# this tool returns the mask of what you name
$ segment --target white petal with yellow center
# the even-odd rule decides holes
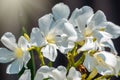
[[[14,51],[16,58],[21,58],[23,56],[23,52],[21,48],[16,48]]]
[[[48,44],[49,43],[53,43],[54,45],[55,41],[55,38],[53,34],[48,34],[45,38]]]
[[[85,28],[84,36],[86,37],[90,37],[92,34],[92,29],[88,28]]]

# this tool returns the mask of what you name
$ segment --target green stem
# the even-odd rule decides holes
[[[83,54],[80,58],[75,64],[75,67],[79,66],[78,65],[82,64],[85,58],[85,54]]]
[[[82,79],[80,80],[85,80],[85,79],[87,76],[87,74],[82,74],[81,77]]]
[[[103,75],[105,76],[101,76],[93,80],[104,80],[105,79],[109,80],[113,75]]]
[[[37,48],[36,50],[39,56],[39,58],[41,62],[41,66],[45,65],[44,58],[41,51],[41,48]]]
[[[77,50],[78,44],[76,42],[75,45],[71,52],[74,58],[78,53],[77,52]]]
[[[96,68],[94,68],[86,80],[92,80],[97,74],[98,73]]]
[[[68,71],[71,65],[71,60],[70,62],[69,56],[67,56],[68,62],[67,67],[67,71]]]
[[[34,80],[35,72],[35,61],[33,52],[31,50],[30,55],[31,55],[31,59],[29,63],[28,64],[28,68],[31,69],[31,80]]]
[[[41,59],[41,64],[42,66],[45,65],[44,58],[41,52],[39,54],[40,61]]]
[[[53,64],[51,60],[48,64],[49,67],[52,67]]]
[[[68,52],[67,56],[68,62],[67,69],[68,71],[70,67],[73,66],[74,66],[74,57],[72,53]]]

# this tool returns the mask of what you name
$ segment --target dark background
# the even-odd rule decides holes
[[[10,23],[5,20],[9,20],[8,19],[4,20],[6,19],[3,20],[1,17],[3,17],[3,14],[2,16],[0,11],[0,37],[4,34],[3,33],[7,32],[8,31],[12,32],[17,38],[21,35],[21,30],[22,26],[25,26],[27,29],[29,34],[31,31],[32,27],[34,27],[38,26],[38,21],[37,23],[38,18],[39,18],[44,15],[52,11],[51,10],[51,9],[56,3],[63,2],[69,6],[71,11],[71,12],[76,8],[81,8],[83,6],[88,5],[86,6],[91,6],[93,9],[95,13],[98,10],[102,10],[105,14],[107,18],[107,20],[112,22],[118,25],[120,25],[120,4],[119,0],[43,0],[45,1],[41,0],[31,0],[34,2],[29,3],[28,0],[23,0],[25,1],[26,1],[26,2],[22,4],[23,9],[24,13],[24,15],[20,17],[20,18],[17,23],[16,21],[15,23],[16,19],[10,19],[11,23]],[[6,72],[5,71],[8,64],[0,64],[0,80],[18,80],[17,77],[17,75],[10,75],[6,74]],[[114,40],[113,39],[117,52],[118,50],[119,56],[120,54],[120,37],[118,38]],[[66,61],[65,59],[60,59],[58,56],[56,64],[54,65],[59,65],[60,62],[64,63],[63,64],[63,66]],[[113,80],[120,80],[120,79],[114,77]],[[0,0],[0,7],[2,7],[1,4],[2,4],[1,1],[3,0]],[[24,19],[24,20],[22,23],[21,20],[22,20]],[[0,45],[3,46],[1,43],[0,41]],[[7,22],[4,22],[2,21],[6,21]],[[18,22],[20,21],[21,23]],[[40,6],[41,5],[43,6]],[[9,14],[8,15],[9,17]],[[7,24],[9,25],[6,25]]]

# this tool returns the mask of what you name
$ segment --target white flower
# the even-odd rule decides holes
[[[77,38],[77,34],[72,25],[73,24],[71,24],[65,19],[54,20],[54,16],[52,14],[48,14],[44,16],[39,19],[39,28],[33,28],[31,34],[31,41],[32,45],[36,46],[43,47],[41,51],[43,52],[43,56],[47,58],[52,61],[56,61],[55,60],[57,56],[57,49],[58,49],[63,53],[65,53],[70,50],[74,47],[74,42]]]
[[[78,52],[80,51],[91,50],[89,49],[95,50],[93,49],[97,50],[99,48],[109,47],[112,51],[113,52],[117,54],[117,53],[112,42],[109,40],[112,38],[117,38],[120,34],[120,27],[112,23],[107,21],[106,18],[106,17],[102,11],[101,10],[97,11],[94,15],[93,9],[92,8],[88,6],[84,6],[81,8],[80,9],[76,8],[71,15],[69,19],[68,17],[70,14],[70,10],[68,6],[63,3],[58,3],[60,4],[56,4],[52,9],[53,14],[56,20],[63,18],[64,18],[68,19],[71,24],[75,26],[74,27],[76,30],[78,38],[78,41],[85,40],[85,44],[80,48]],[[104,44],[101,39],[102,39],[105,38],[103,39],[107,41],[104,41]],[[104,47],[102,46],[103,47],[100,46],[101,44],[105,46]],[[107,42],[108,41],[110,42]]]
[[[86,12],[84,12],[84,15],[80,15],[77,19],[76,17],[76,22],[78,25],[77,24],[78,28],[78,31],[81,32],[82,36],[83,36],[81,40],[80,38],[81,41],[82,39],[85,40],[85,44],[82,46],[80,50],[82,51],[84,50],[93,49],[95,48],[96,50],[95,46],[96,47],[94,39],[99,42],[101,38],[104,38],[100,36],[100,33],[99,35],[97,34],[101,32],[101,26],[106,20],[106,18],[103,12],[101,11],[97,11],[94,15],[92,10],[91,7],[88,11],[86,7]],[[89,16],[84,18],[85,15],[86,17],[87,13],[91,13],[90,14]],[[88,42],[90,37],[91,40],[89,40],[93,43]],[[92,46],[88,46],[92,44],[93,44]],[[84,22],[82,20],[83,18]],[[106,33],[105,31],[104,33]],[[83,50],[82,49],[83,47]]]
[[[41,80],[45,79],[52,80],[81,80],[81,76],[80,72],[79,72],[73,67],[71,67],[68,73],[68,74],[67,76],[67,71],[65,67],[61,66],[59,66],[56,68],[46,66],[42,66],[37,72],[35,78],[35,80]]]
[[[66,78],[66,74],[67,72],[65,67],[61,66],[60,66],[56,68],[50,67],[50,68],[47,66],[42,66],[41,68],[40,66],[40,70],[39,68],[37,72],[34,80],[42,80],[46,78],[48,78],[50,80],[64,80]]]
[[[67,18],[69,15],[70,11],[68,6],[63,3],[58,3],[60,4],[56,4],[52,9],[53,16],[52,14],[48,14],[39,19],[39,28],[34,28],[32,29],[31,38],[32,45],[39,46],[46,46],[42,48],[43,56],[47,58],[52,61],[56,61],[55,60],[57,56],[57,49],[59,49],[62,53],[66,54],[69,51],[74,47],[74,43],[77,39],[77,34],[72,24],[68,22]]]
[[[80,9],[73,10],[75,11],[73,12],[69,21],[73,24],[79,28],[76,28],[76,30],[78,34],[78,41],[85,40],[85,44],[81,47],[82,48],[78,50],[81,51],[92,49],[97,49],[96,46],[99,47],[95,44],[97,43],[101,43],[102,38],[103,39],[107,41],[105,42],[110,41],[110,39],[112,39],[116,38],[120,36],[120,27],[116,25],[111,22],[108,22],[106,19],[106,17],[103,12],[99,10],[100,11],[97,11],[94,15],[93,12],[92,8],[88,7],[89,6],[85,6]],[[116,53],[116,51],[114,47],[115,46],[111,43],[111,44],[108,42],[110,46],[111,45],[113,45],[112,47],[109,46],[109,49],[110,47],[112,51],[115,51],[114,53]],[[90,45],[94,44],[93,45],[95,46],[88,46]],[[90,42],[91,40],[91,44]],[[114,48],[114,50],[112,49]]]
[[[69,20],[69,21],[73,26],[74,24],[74,27],[76,30],[78,38],[78,41],[84,40],[88,41],[87,43],[86,41],[87,45],[88,43],[87,48],[88,49],[94,48],[90,46],[90,48],[89,47],[88,45],[90,44],[88,44],[91,40],[89,39],[87,40],[86,37],[86,36],[91,35],[92,31],[91,28],[90,30],[88,26],[86,29],[86,26],[92,16],[94,15],[93,12],[92,8],[88,6],[85,6],[80,9],[76,8],[71,15],[69,19],[68,16],[69,14],[70,16],[70,10],[68,6],[63,3],[58,3],[60,4],[55,5],[52,10],[53,10],[53,15],[56,15],[61,17],[61,16]],[[85,46],[84,49],[82,48],[81,50],[84,50],[86,48]],[[64,10],[64,12],[61,11]],[[57,17],[56,19],[58,19]],[[58,13],[60,14],[57,14]],[[64,16],[65,15],[67,16]]]
[[[86,57],[83,64],[88,70],[90,72],[95,68],[96,68],[99,74],[104,75],[114,75],[118,76],[118,74],[120,70],[119,66],[120,64],[120,57],[117,56],[109,52],[103,51],[99,52],[92,54],[88,53],[87,52]]]
[[[2,43],[9,49],[4,48],[0,48],[0,61],[1,63],[5,63],[13,61],[9,66],[8,64],[7,71],[5,71],[9,74],[11,74],[20,73],[18,72],[22,69],[23,65],[25,67],[28,67],[26,66],[28,62],[30,59],[30,55],[28,51],[27,50],[27,45],[28,43],[26,39],[22,36],[19,38],[18,43],[17,45],[15,37],[12,33],[8,32],[4,34],[1,38]]]
[[[65,67],[61,66],[59,66],[56,68],[45,66],[43,66],[38,69],[35,77],[34,80],[45,80],[43,79],[52,80],[81,80],[81,75],[79,71],[78,71],[73,67],[71,67],[68,73],[68,74],[67,76],[67,71]],[[24,72],[19,79],[20,80],[31,80],[31,74],[30,70],[25,70]]]
[[[105,38],[110,38],[108,39],[115,38],[119,37],[120,33],[119,30],[120,32],[120,27],[112,23],[107,21],[106,18],[105,14],[101,11],[99,9],[94,15],[91,8],[87,9],[89,8],[84,8],[86,9],[82,11],[87,11],[82,13],[84,13],[84,15],[82,14],[81,16],[81,14],[75,19],[76,21],[77,27],[78,25],[79,32],[81,32],[84,37],[93,37],[97,39],[97,41],[100,41],[100,39]],[[89,18],[87,14],[87,13],[89,13]],[[85,7],[81,8],[82,9]],[[88,17],[85,17],[86,16]]]
[[[68,19],[71,24],[74,25],[75,28],[76,26],[79,27],[75,30],[79,33],[77,34],[79,38],[78,39],[84,38],[82,37],[84,36],[80,34],[82,34],[82,31],[84,31],[84,27],[85,27],[87,23],[89,18],[93,15],[93,11],[92,8],[91,8],[87,6],[85,6],[80,9],[76,8],[71,15],[70,18],[68,18],[70,14],[70,10],[68,6],[63,3],[58,3],[60,4],[56,4],[52,9],[53,15],[54,15],[56,20],[63,18],[64,18]],[[79,17],[79,22],[78,20]]]
[[[30,70],[25,70],[23,74],[20,76],[19,80],[31,80],[31,74]]]

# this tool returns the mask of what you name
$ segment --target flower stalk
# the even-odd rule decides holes
[[[28,64],[28,67],[31,71],[31,80],[34,80],[35,74],[35,61],[33,51],[30,51],[31,58]]]
[[[39,66],[44,66],[45,65],[44,58],[41,51],[41,48],[37,47],[36,50],[39,56],[40,62],[41,60],[41,65]]]

